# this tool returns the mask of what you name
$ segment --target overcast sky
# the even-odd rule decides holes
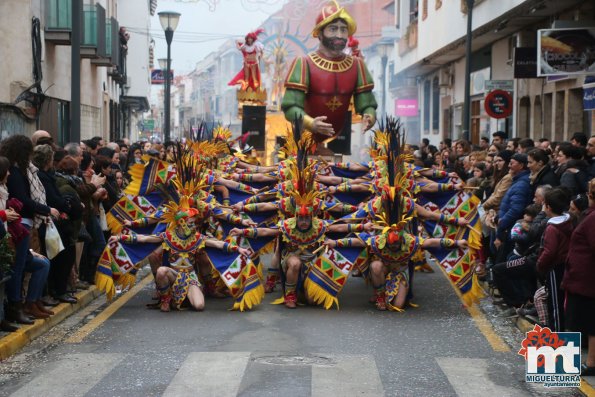
[[[175,11],[181,13],[180,22],[174,34],[171,51],[172,61],[172,67],[178,75],[194,70],[195,64],[211,52],[215,50],[228,38],[241,39],[247,33],[254,30],[272,14],[280,9],[287,0],[158,0],[157,12],[151,21],[151,34],[155,41],[155,63],[158,68],[157,59],[167,57],[167,46],[157,13],[161,11]]]

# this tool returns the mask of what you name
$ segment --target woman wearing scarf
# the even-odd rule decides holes
[[[21,222],[29,232],[34,227],[39,227],[43,224],[43,220],[50,215],[55,218],[59,218],[59,210],[45,205],[45,191],[37,175],[37,169],[30,161],[33,151],[33,145],[30,139],[23,135],[13,135],[3,141],[0,147],[0,155],[4,156],[9,160],[10,166],[6,185],[10,198],[15,198],[22,203]],[[23,324],[31,324],[32,320],[24,313],[21,293],[23,277],[26,266],[39,265],[41,272],[36,275],[40,277],[32,278],[29,288],[27,299],[27,304],[30,313],[35,314],[35,317],[43,318],[43,316],[35,310],[32,304],[40,299],[42,290],[46,280],[49,269],[49,262],[46,270],[41,262],[43,257],[38,254],[29,253],[30,235],[26,235],[16,247],[15,254],[15,264],[13,268],[13,274],[6,286],[8,304],[7,311],[7,319]],[[45,272],[45,279],[41,280],[44,272]]]

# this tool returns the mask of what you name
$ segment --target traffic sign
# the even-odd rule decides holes
[[[486,80],[485,83],[485,90],[487,91],[502,90],[511,92],[514,91],[514,81],[512,80]]]
[[[165,82],[165,77],[166,71],[159,69],[155,69],[151,70],[151,84],[164,84]],[[174,75],[174,71],[170,69],[169,80],[173,82]]]
[[[147,119],[145,120],[144,121],[144,126],[143,130],[146,130],[153,131],[155,126],[155,120],[153,119]]]
[[[485,99],[484,105],[486,112],[489,116],[493,118],[500,119],[509,117],[512,113],[513,103],[513,99],[511,95],[507,91],[501,90],[497,90],[489,92]]]

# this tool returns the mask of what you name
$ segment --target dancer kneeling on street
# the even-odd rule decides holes
[[[237,252],[243,255],[249,255],[249,250],[241,248],[234,244],[206,237],[197,230],[197,218],[201,219],[208,210],[208,204],[199,201],[194,208],[190,204],[193,200],[189,197],[183,196],[178,203],[172,202],[167,205],[163,218],[168,224],[166,231],[158,235],[125,234],[111,237],[109,242],[118,241],[130,243],[161,243],[164,251],[163,258],[163,265],[158,268],[156,274],[156,284],[160,294],[160,311],[168,312],[171,308],[180,309],[186,300],[192,308],[201,312],[205,306],[204,294],[196,272],[199,267],[209,266],[203,247],[210,247],[224,250],[228,252]]]

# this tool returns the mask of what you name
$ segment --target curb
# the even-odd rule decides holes
[[[75,295],[78,300],[77,304],[62,303],[52,309],[55,314],[46,319],[41,319],[35,320],[34,324],[20,326],[18,330],[8,334],[0,339],[0,361],[5,360],[27,345],[32,341],[73,314],[87,305],[102,294],[95,286],[91,286],[89,289],[81,291]]]

